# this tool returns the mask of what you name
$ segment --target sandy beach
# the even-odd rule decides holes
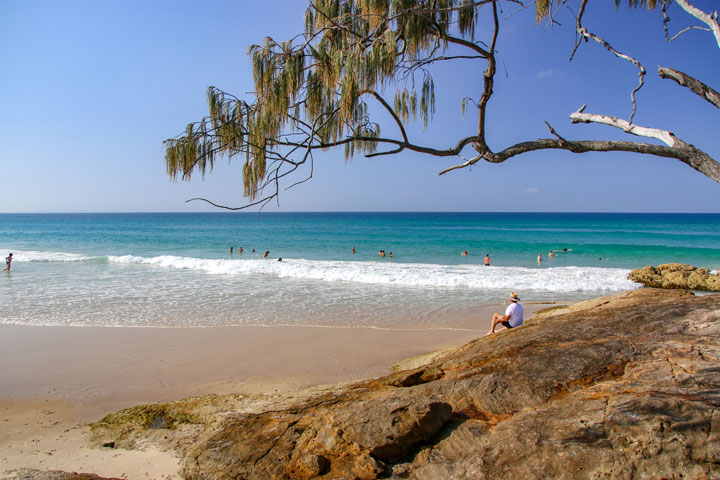
[[[88,424],[111,412],[138,404],[176,400],[192,396],[213,393],[286,393],[316,386],[356,381],[390,373],[392,365],[407,358],[460,345],[485,333],[492,313],[504,306],[478,308],[477,314],[457,322],[457,329],[410,330],[386,330],[366,328],[276,327],[149,328],[0,326],[0,360],[4,366],[0,373],[0,459],[3,466],[2,477],[19,468],[57,469],[133,479],[176,478],[177,460],[172,454],[149,447],[144,452],[90,448]],[[547,305],[526,305],[526,318]]]

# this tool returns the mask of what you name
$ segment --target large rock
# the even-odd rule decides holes
[[[491,478],[517,479],[664,478],[720,478],[720,295],[695,296],[683,290],[642,289],[541,313],[523,327],[474,341],[423,366],[287,403],[265,404],[262,410],[225,411],[185,443],[183,476],[188,480],[236,478],[258,479]]]
[[[2,480],[124,480],[119,478],[114,478],[101,477],[93,474],[72,472],[68,472],[56,470],[43,471],[34,469],[20,469],[12,472],[13,476],[4,478]]]
[[[708,269],[695,267],[690,265],[677,263],[672,263],[668,264],[663,264],[656,267],[649,266],[639,269],[633,269],[629,275],[629,279],[649,287],[673,289],[686,289],[702,291],[711,291],[720,292],[720,275],[711,273]]]

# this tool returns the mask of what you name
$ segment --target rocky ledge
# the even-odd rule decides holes
[[[231,396],[203,397],[175,403],[140,407],[112,414],[93,426],[98,443],[113,447],[125,447],[151,440],[174,447],[184,457],[183,476],[188,479],[242,479],[507,478],[720,478],[720,295],[696,296],[681,290],[642,289],[542,312],[523,327],[474,341],[416,369],[400,371],[380,379],[313,392],[294,398]]]
[[[55,470],[46,471],[42,471],[34,469],[21,469],[12,472],[14,476],[10,477],[7,477],[7,480],[124,480],[119,478],[110,478],[102,477],[92,474],[72,472],[67,472]]]
[[[687,289],[701,291],[707,291],[720,292],[720,275],[711,273],[709,269],[705,268],[700,268],[685,264],[675,263],[663,264],[654,267],[650,265],[640,269],[633,269],[628,277],[632,281],[643,284],[647,287],[651,287],[673,289]]]

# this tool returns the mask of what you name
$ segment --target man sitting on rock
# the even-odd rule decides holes
[[[486,335],[491,335],[495,333],[495,329],[498,324],[502,324],[502,328],[498,331],[501,331],[517,327],[522,325],[524,321],[523,316],[523,308],[519,301],[519,297],[515,292],[511,292],[511,294],[508,298],[511,303],[507,308],[504,316],[498,313],[494,313],[490,330]]]

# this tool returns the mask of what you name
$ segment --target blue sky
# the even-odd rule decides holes
[[[199,196],[232,206],[243,205],[241,161],[219,162],[211,175],[188,182],[171,182],[165,172],[162,141],[181,132],[186,124],[206,115],[205,90],[211,84],[242,97],[252,86],[247,46],[268,36],[285,41],[303,30],[303,0],[229,1],[125,1],[121,2],[4,0],[0,5],[0,166],[4,183],[0,193],[0,212],[212,211],[216,209],[184,200]],[[544,151],[516,157],[500,165],[482,164],[439,177],[438,172],[462,160],[428,157],[412,153],[369,159],[358,156],[346,164],[341,149],[318,156],[312,181],[281,193],[280,206],[268,205],[267,211],[575,211],[720,212],[720,185],[675,160],[620,153],[574,155],[566,152]],[[563,136],[570,139],[611,138],[638,140],[608,127],[570,124],[568,115],[585,103],[589,112],[628,117],[630,109],[629,93],[637,81],[634,67],[611,56],[595,43],[583,44],[573,63],[568,62],[574,39],[573,20],[568,11],[558,17],[562,25],[552,29],[536,26],[530,9],[506,20],[498,45],[502,57],[489,110],[488,139],[496,151],[519,141],[547,137],[545,119]],[[614,11],[610,1],[595,1],[584,23],[620,50],[636,55],[647,68],[646,86],[638,95],[637,124],[667,129],[720,159],[720,111],[655,72],[658,64],[680,69],[720,90],[720,50],[708,32],[691,32],[670,44],[664,41],[660,12],[641,9]],[[437,95],[437,116],[425,133],[420,125],[410,128],[411,140],[437,147],[450,147],[462,136],[474,134],[475,115],[460,116],[460,101],[464,96],[480,97],[484,64],[455,63],[433,71]],[[677,31],[686,24],[687,15],[673,7],[671,29]],[[383,134],[393,133],[393,126],[382,118]],[[714,1],[695,2],[707,11]],[[503,17],[515,11],[508,3]]]

